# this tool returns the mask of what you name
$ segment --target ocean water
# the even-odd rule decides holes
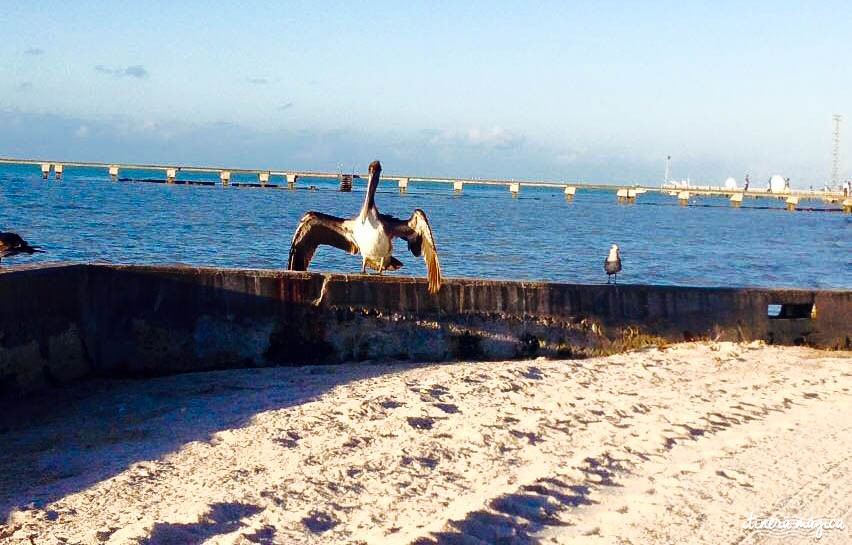
[[[708,286],[747,286],[852,289],[852,216],[841,214],[837,205],[804,200],[799,207],[834,210],[785,212],[783,200],[747,198],[740,209],[731,208],[723,197],[698,197],[687,207],[680,207],[674,197],[648,192],[631,205],[617,205],[614,191],[580,190],[571,202],[558,190],[523,187],[518,198],[512,198],[506,187],[465,186],[462,195],[454,195],[450,185],[412,182],[407,194],[399,194],[394,180],[381,184],[376,200],[381,212],[407,218],[415,207],[424,209],[434,229],[444,276],[552,281],[574,283],[606,283],[602,265],[612,242],[620,245],[624,268],[618,281],[632,283]],[[47,253],[6,259],[2,264],[50,261],[183,264],[272,269],[286,269],[290,240],[301,215],[310,209],[347,217],[356,213],[364,197],[365,179],[355,181],[353,193],[338,193],[336,180],[301,178],[293,191],[277,176],[270,181],[279,189],[172,185],[110,180],[105,169],[67,168],[61,181],[43,181],[38,166],[0,165],[0,230],[17,232],[31,243],[43,246]],[[332,248],[320,248],[311,267],[312,271],[358,272],[361,259]],[[395,254],[406,266],[392,274],[425,276],[425,264],[410,254],[403,240],[396,243]],[[122,177],[162,179],[163,172],[124,171]],[[218,181],[215,174],[179,173],[178,179]],[[233,175],[232,182],[257,182],[255,175]]]

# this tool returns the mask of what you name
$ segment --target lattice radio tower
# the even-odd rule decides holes
[[[840,124],[842,117],[840,114],[834,114],[833,117],[834,125],[833,142],[832,165],[832,188],[835,188],[839,186],[839,170],[840,148]]]
[[[665,175],[664,184],[668,184],[670,176],[671,170],[671,157],[672,156],[668,155],[666,161]]]

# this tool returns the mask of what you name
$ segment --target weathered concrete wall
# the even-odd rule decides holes
[[[81,339],[80,317],[80,294],[85,288],[87,269],[85,265],[22,268],[10,273],[0,269],[0,398],[10,393],[37,389],[83,376],[89,372],[90,360]]]
[[[538,356],[579,357],[622,350],[650,342],[705,338],[729,340],[763,340],[783,344],[806,344],[827,348],[850,348],[852,291],[827,291],[702,288],[631,285],[582,285],[454,279],[447,281],[437,296],[428,295],[424,280],[401,277],[373,277],[205,268],[74,265],[7,270],[0,273],[0,396],[39,389],[45,385],[90,375],[125,376],[162,374],[205,369],[386,359],[437,361],[453,359],[497,359]],[[771,319],[766,314],[769,304],[784,304],[784,315],[803,317]]]

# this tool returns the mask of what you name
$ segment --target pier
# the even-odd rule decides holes
[[[654,187],[649,185],[604,183],[585,183],[577,181],[527,180],[421,176],[388,174],[382,173],[381,180],[388,182],[396,182],[401,193],[405,193],[415,182],[445,184],[456,194],[462,194],[465,186],[499,186],[507,188],[510,195],[517,196],[525,188],[547,188],[564,193],[569,201],[582,190],[605,190],[615,192],[617,201],[626,204],[636,203],[645,192],[657,192],[671,196],[682,205],[688,205],[690,199],[699,196],[719,196],[729,198],[732,207],[740,207],[744,197],[759,198],[784,199],[789,210],[796,210],[800,200],[818,200],[840,204],[844,211],[852,211],[852,197],[844,196],[840,191],[805,190],[795,189],[782,193],[775,193],[751,189],[747,191],[713,186],[693,186],[684,188],[667,186]],[[134,163],[129,164],[32,159],[0,158],[0,164],[29,165],[40,168],[43,179],[48,180],[52,171],[56,180],[61,180],[62,174],[70,168],[102,169],[109,178],[118,180],[119,174],[135,171],[162,171],[162,180],[143,180],[206,185],[212,185],[218,182],[221,186],[277,188],[284,187],[294,190],[300,178],[339,179],[340,173],[303,170],[259,169],[206,166],[186,166]],[[210,182],[183,181],[178,178],[180,173],[211,174]],[[237,174],[255,176],[256,183],[232,183],[232,177]],[[366,179],[367,173],[355,174]],[[276,177],[282,184],[275,183]]]

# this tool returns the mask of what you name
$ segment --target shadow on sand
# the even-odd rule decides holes
[[[339,385],[384,374],[407,364],[366,364],[362,365],[322,365],[299,367],[262,368],[191,373],[148,379],[95,379],[79,382],[0,409],[0,521],[4,521],[12,509],[41,507],[115,476],[135,464],[155,461],[193,441],[212,441],[217,432],[246,426],[257,413],[291,407],[311,401]],[[297,440],[283,433],[282,448]]]
[[[199,545],[214,536],[233,532],[245,526],[241,519],[254,515],[262,511],[261,507],[237,503],[217,503],[211,505],[209,511],[203,515],[197,523],[182,524],[168,523],[159,523],[155,524],[149,536],[139,541],[137,545],[170,545],[174,544],[191,545]],[[245,538],[254,543],[272,543],[275,534],[274,529],[266,527]]]
[[[137,463],[153,462],[193,441],[209,442],[218,431],[246,426],[257,413],[301,405],[342,384],[379,375],[405,364],[325,365],[342,359],[370,360],[374,346],[403,360],[424,362],[485,355],[480,351],[465,350],[465,336],[445,338],[448,333],[412,321],[402,328],[387,316],[370,316],[370,323],[357,320],[344,310],[313,305],[325,286],[323,276],[274,272],[240,271],[228,276],[212,269],[69,265],[2,274],[0,293],[8,304],[0,306],[0,337],[6,350],[36,345],[48,365],[26,372],[40,373],[57,384],[50,390],[26,399],[5,398],[0,384],[0,522],[14,509],[39,508],[117,475]],[[502,338],[488,341],[495,351],[508,357],[533,355]],[[94,378],[67,384],[55,379],[72,362]],[[438,308],[422,283],[406,282],[410,299],[422,298],[425,306]],[[356,282],[344,289],[360,289],[367,299],[385,291],[399,292],[397,284],[380,287]],[[342,348],[330,345],[326,332],[337,336]],[[0,383],[14,384],[15,375],[5,375]],[[452,350],[435,353],[434,346],[455,346]],[[395,352],[381,344],[403,342]],[[284,437],[282,448],[299,438]]]

